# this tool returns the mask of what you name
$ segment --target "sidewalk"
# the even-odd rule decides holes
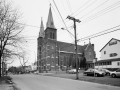
[[[12,85],[4,84],[0,84],[0,90],[13,90],[13,89]]]
[[[65,71],[48,71],[46,74],[45,70],[43,73],[38,73],[38,75],[43,75],[48,76],[56,74],[63,74],[67,72]]]
[[[13,85],[10,79],[10,77],[6,76],[5,77],[1,77],[0,80],[0,90],[14,90],[13,87]]]

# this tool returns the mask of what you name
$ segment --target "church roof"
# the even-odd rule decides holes
[[[51,28],[55,28],[53,18],[51,8],[51,6],[49,10],[48,19],[46,24],[46,28],[49,28],[47,27]]]
[[[50,40],[49,38],[49,41],[55,43],[56,42],[58,49],[59,47],[60,51],[72,52],[75,53],[75,45],[71,43],[69,43],[58,41],[57,42],[55,40]],[[77,53],[83,53],[84,51],[83,46],[79,45],[77,45]]]
[[[86,50],[90,47],[94,46],[93,45],[93,43],[92,45],[89,38],[89,45],[88,43],[85,49]]]
[[[43,22],[41,17],[41,24],[40,28],[39,37],[44,37],[44,27]]]

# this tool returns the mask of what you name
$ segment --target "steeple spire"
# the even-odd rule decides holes
[[[89,37],[89,42],[85,50],[89,49],[87,48],[91,46],[92,46],[90,39]]]
[[[48,15],[48,19],[46,25],[46,29],[47,27],[51,28],[55,28],[53,18],[51,8],[51,3],[50,5],[49,14]]]
[[[42,18],[41,19],[41,24],[40,28],[39,37],[44,37],[44,28]]]

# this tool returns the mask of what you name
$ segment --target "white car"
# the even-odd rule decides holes
[[[40,71],[35,71],[34,74],[38,74],[39,72]]]
[[[111,77],[114,77],[112,78],[116,77],[120,77],[120,67],[119,69],[115,71],[110,73]]]
[[[76,73],[76,69],[71,69],[67,71],[67,73],[74,74]],[[79,73],[79,70],[78,71]]]

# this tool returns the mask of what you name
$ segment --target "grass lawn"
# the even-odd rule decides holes
[[[115,86],[119,86],[120,88],[120,77],[118,78],[112,78],[111,76],[97,77],[94,78],[93,76],[86,76],[82,74],[84,73],[79,73],[79,80],[91,82],[96,83],[105,84]],[[49,75],[51,76],[65,78],[67,78],[75,80],[76,78],[76,74],[60,73],[55,74]]]

